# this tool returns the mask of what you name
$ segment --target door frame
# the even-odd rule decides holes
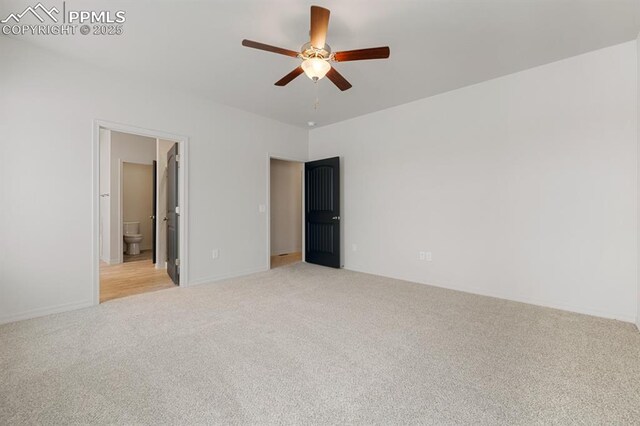
[[[267,153],[266,164],[266,221],[266,270],[271,270],[271,193],[270,189],[271,175],[271,159],[301,163],[303,167],[302,168],[301,207],[302,221],[301,225],[302,245],[302,262],[305,262],[305,246],[306,242],[305,227],[305,180],[304,165],[308,160],[307,158],[297,157],[287,155],[283,155],[275,153]]]
[[[179,248],[181,267],[180,286],[184,287],[188,286],[189,259],[188,252],[188,195],[189,137],[181,135],[119,123],[102,120],[93,119],[92,142],[92,258],[93,262],[92,269],[92,279],[93,305],[99,305],[100,285],[99,263],[100,243],[99,229],[100,213],[99,163],[100,159],[99,133],[101,128],[109,130],[132,134],[159,139],[169,140],[178,143],[178,150],[180,157],[180,165],[178,173],[179,183],[179,196],[180,214],[179,225],[180,229],[179,242]]]
[[[152,260],[154,265],[157,265],[158,240],[158,224],[157,220],[158,216],[158,170],[158,164],[159,154],[158,147],[160,142],[156,138],[156,159],[152,163],[153,183],[152,181],[153,193],[153,207],[152,230]]]

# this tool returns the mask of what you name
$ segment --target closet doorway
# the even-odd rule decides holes
[[[270,158],[270,248],[270,269],[290,265],[302,261],[303,243],[303,184],[304,162],[291,161],[274,158]]]

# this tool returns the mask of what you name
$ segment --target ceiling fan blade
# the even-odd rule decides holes
[[[277,86],[284,86],[291,82],[293,80],[298,76],[304,72],[301,66],[299,66],[296,68],[288,74],[274,84]]]
[[[351,61],[361,60],[378,59],[384,59],[390,57],[390,50],[388,46],[380,47],[337,52],[334,55],[334,60],[338,62]]]
[[[352,86],[336,69],[332,67],[325,76],[330,80],[342,91],[349,90]]]
[[[293,57],[297,57],[299,53],[294,51],[273,46],[245,39],[242,41],[242,45],[248,47],[266,51],[280,54]]]
[[[310,38],[311,45],[316,48],[320,49],[324,48],[326,41],[330,12],[329,10],[318,6],[311,6]]]

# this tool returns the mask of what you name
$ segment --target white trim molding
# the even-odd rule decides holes
[[[90,307],[94,305],[93,300],[88,300],[84,301],[65,304],[22,312],[18,314],[6,316],[0,316],[0,324],[2,324],[14,322],[54,314]]]
[[[269,271],[270,267],[250,269],[233,273],[221,275],[202,278],[194,280],[190,282],[189,286],[194,286],[214,283],[229,279],[251,275],[257,273]]]
[[[345,269],[350,271],[414,283],[455,291],[481,296],[489,297],[517,303],[520,303],[569,312],[597,317],[616,320],[624,322],[633,323],[635,319],[633,316],[622,315],[589,307],[580,306],[568,303],[557,303],[539,298],[534,298],[513,293],[506,293],[487,291],[478,287],[468,286],[461,286],[445,284],[438,284],[421,282],[406,278],[375,272],[371,272],[351,267],[346,267]]]

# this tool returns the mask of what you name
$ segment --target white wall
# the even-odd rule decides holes
[[[154,232],[152,216],[154,215],[153,202],[154,193],[153,182],[153,165],[123,162],[122,191],[122,211],[123,213],[122,218],[123,224],[127,222],[140,222],[139,228],[142,239],[140,246],[140,250],[148,250],[153,248],[153,234]]]
[[[300,252],[302,248],[302,163],[271,159],[270,194],[270,213],[271,227],[270,231],[271,255]]]
[[[133,83],[33,47],[23,41],[1,37],[2,66],[0,70],[0,150],[5,160],[0,168],[1,201],[0,234],[0,322],[4,322],[92,305],[93,298],[92,273],[92,121],[98,119],[189,136],[189,269],[190,285],[267,268],[267,215],[258,211],[258,204],[266,204],[267,157],[269,152],[307,158],[307,131],[211,102],[193,95],[149,87],[142,81]],[[211,260],[212,248],[220,248],[220,259]]]
[[[110,243],[111,239],[110,214],[111,208],[111,197],[110,193],[111,181],[111,167],[110,160],[111,156],[110,135],[110,131],[101,128],[99,132],[100,160],[100,170],[99,174],[100,186],[100,259],[105,262],[110,263],[111,259]]]
[[[157,141],[157,189],[156,236],[157,245],[156,256],[156,268],[161,269],[166,269],[167,251],[167,246],[166,221],[163,220],[167,214],[167,199],[166,195],[167,187],[167,166],[168,152],[176,142],[159,139]]]
[[[310,159],[342,156],[344,201],[343,212],[346,268],[477,293],[631,321],[637,318],[637,259],[636,170],[637,139],[636,43],[630,42],[310,131]],[[417,252],[432,251],[433,261],[418,261]]]
[[[156,158],[156,139],[142,136],[114,131],[110,131],[111,147],[111,186],[110,190],[111,194],[111,217],[110,221],[111,225],[111,258],[109,263],[117,263],[122,262],[122,255],[124,247],[123,238],[123,220],[122,216],[123,208],[123,200],[120,192],[122,175],[123,175],[122,166],[123,162],[151,165]],[[141,247],[150,248],[147,244],[150,243],[149,238],[145,238]]]

